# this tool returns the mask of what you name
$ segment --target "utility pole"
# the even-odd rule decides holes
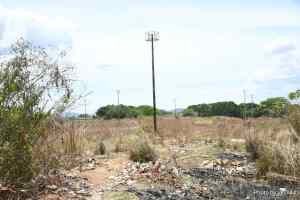
[[[87,105],[87,101],[85,98],[84,103],[84,118],[86,121],[87,117],[87,108],[86,110]]]
[[[177,107],[176,102],[176,97],[174,100],[174,117],[177,118],[177,110],[176,112]]]
[[[156,102],[155,85],[155,78],[154,61],[154,41],[158,41],[159,39],[159,33],[154,31],[150,31],[146,33],[146,41],[150,41],[151,42],[152,60],[152,81],[153,99],[153,115],[154,131],[156,134],[157,130],[157,124],[156,107]]]
[[[243,116],[244,122],[246,119],[246,91],[244,88],[243,93],[244,107]]]
[[[120,89],[116,90],[117,94],[117,104],[119,107],[119,100],[120,90],[118,90]]]
[[[120,101],[119,102],[120,98],[119,100],[120,92],[120,90],[118,89],[116,90],[117,96],[117,116],[119,126],[120,124],[120,111],[121,113],[120,105],[119,107]]]
[[[93,93],[93,91],[89,91],[89,92],[82,96],[81,98],[84,98],[83,107],[84,105],[84,118],[86,121],[87,117],[87,97]],[[83,105],[81,104],[80,104],[81,106]]]
[[[254,95],[252,94],[250,95],[251,99],[251,104],[252,102],[251,109],[251,117],[254,117],[255,113],[255,109],[254,100]]]

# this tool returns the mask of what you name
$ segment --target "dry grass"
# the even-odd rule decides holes
[[[62,122],[55,121],[50,124],[44,136],[42,136],[33,150],[37,168],[46,174],[51,169],[60,167],[63,168],[71,168],[78,163],[82,156],[89,156],[94,154],[99,146],[100,141],[104,147],[107,155],[124,152],[129,155],[135,145],[140,141],[148,141],[158,152],[173,157],[176,161],[176,155],[170,155],[170,145],[182,145],[201,140],[208,141],[212,140],[217,142],[218,146],[224,149],[230,149],[236,151],[243,151],[245,141],[246,148],[257,162],[259,173],[263,176],[269,172],[275,172],[288,175],[296,176],[300,176],[300,150],[295,134],[291,128],[287,120],[281,119],[260,118],[256,119],[248,119],[247,122],[237,118],[221,117],[207,117],[203,118],[195,117],[178,118],[168,117],[158,118],[158,124],[159,130],[157,134],[153,133],[153,123],[152,118],[148,118],[113,120],[82,120]]]
[[[295,138],[297,136],[291,128],[289,122],[285,119],[265,119],[255,122],[257,123],[252,122],[252,125],[247,127],[245,136],[246,140],[246,147],[247,151],[251,154],[253,159],[256,160],[258,175],[260,177],[265,177],[268,173],[273,172],[284,175],[298,177],[300,176],[300,148],[298,142]]]

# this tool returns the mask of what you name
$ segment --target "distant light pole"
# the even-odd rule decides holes
[[[116,90],[117,96],[117,105],[119,105],[119,100],[120,90],[118,90],[120,89]]]
[[[153,118],[154,128],[154,132],[157,132],[157,124],[156,107],[156,102],[155,85],[155,78],[154,61],[154,41],[158,41],[159,39],[159,33],[155,31],[148,31],[150,32],[146,32],[146,41],[147,41],[151,42],[152,60],[152,80],[153,98]]]
[[[176,106],[177,102],[176,104],[176,97],[174,100],[174,117],[177,118],[177,109],[176,111],[177,108],[177,104]]]
[[[243,117],[244,121],[245,121],[247,117],[246,112],[246,100],[247,102],[246,97],[246,91],[244,88],[243,93],[244,106]]]
[[[93,91],[90,91],[87,93],[83,96],[82,96],[84,99],[84,118],[86,121],[87,117],[87,97],[93,93]]]

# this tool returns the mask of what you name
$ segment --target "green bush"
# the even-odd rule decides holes
[[[121,105],[109,105],[101,107],[96,111],[96,116],[101,118],[108,119],[115,119],[132,118],[136,118],[139,116],[149,116],[153,115],[153,107],[146,105],[139,106],[137,107],[133,106],[129,106],[120,104]],[[169,112],[162,110],[157,109],[157,114],[160,115],[164,115],[169,114]]]
[[[184,110],[182,114],[184,117],[188,117],[195,116],[197,115],[195,111],[193,109],[189,108],[188,108]]]
[[[69,73],[69,67],[59,64],[60,59],[54,59],[49,57],[44,49],[38,48],[27,42],[21,39],[11,47],[11,57],[0,64],[0,182],[15,184],[30,181],[33,175],[32,148],[42,133],[45,122],[53,113],[63,111],[71,96],[70,82],[65,73]],[[49,102],[55,102],[53,105]]]
[[[283,117],[287,112],[287,107],[289,104],[288,100],[286,98],[282,97],[275,97],[273,98],[269,98],[264,101],[261,102],[258,109],[260,113],[264,116],[273,117]]]
[[[157,156],[154,150],[149,144],[147,141],[141,140],[143,141],[138,141],[134,147],[130,150],[130,158],[132,161],[139,162],[144,162],[155,161],[157,158]]]

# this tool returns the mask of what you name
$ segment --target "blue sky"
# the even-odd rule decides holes
[[[179,107],[185,107],[191,104],[229,100],[233,100],[239,103],[243,98],[243,89],[247,90],[247,100],[253,93],[255,101],[260,101],[270,96],[287,96],[288,92],[299,88],[300,79],[300,1],[296,0],[240,1],[236,0],[222,1],[211,1],[193,0],[181,1],[177,0],[169,1],[113,0],[109,1],[95,0],[51,0],[46,1],[28,0],[19,1],[15,0],[0,0],[0,53],[19,37],[23,37],[39,45],[53,45],[63,48],[71,48],[68,58],[76,65],[77,80],[80,80],[82,91],[86,88],[94,93],[87,98],[88,104],[88,112],[92,113],[99,107],[107,104],[116,103],[116,90],[120,89],[120,101],[124,104],[138,105],[152,103],[151,84],[151,69],[150,44],[144,40],[144,33],[149,30],[156,30],[160,32],[160,40],[155,44],[157,87],[157,103],[160,108],[173,109],[173,99],[176,98]],[[74,111],[83,112],[82,106],[78,105]]]

